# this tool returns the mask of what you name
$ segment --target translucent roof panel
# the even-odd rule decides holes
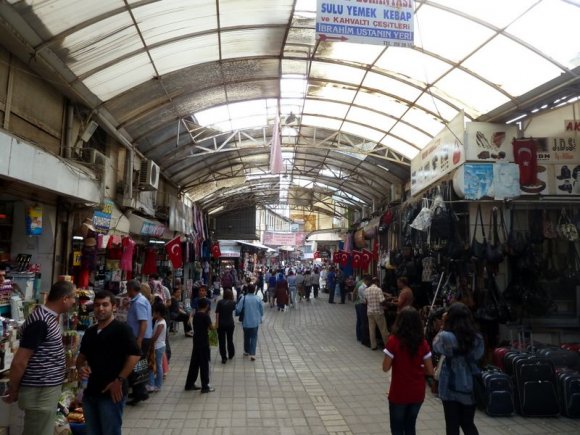
[[[552,58],[570,69],[580,65],[580,49],[578,45],[580,38],[580,28],[578,21],[580,3],[574,0],[569,2],[563,1],[544,1],[537,5],[529,11],[520,19],[508,27],[506,31],[523,40],[542,52],[547,53]],[[541,29],[546,30],[546,23],[547,17],[553,17],[556,25],[550,26],[550,31],[530,31],[530,29]]]
[[[417,12],[415,22],[415,45],[426,50],[437,54],[455,63],[461,60],[474,51],[489,38],[493,36],[493,31],[481,25],[455,14],[423,4]]]
[[[406,48],[394,47],[389,47],[383,54],[376,63],[375,66],[384,70],[395,72],[415,81],[429,84],[438,79],[441,75],[452,67],[450,64],[421,52],[416,50]]]
[[[160,74],[165,74],[194,65],[219,60],[219,43],[217,34],[206,35],[182,40],[156,48],[152,49],[150,53],[157,67]]]
[[[241,2],[238,0],[220,0],[219,5],[221,14],[220,17],[220,25],[224,28],[241,26],[256,25],[278,24],[287,25],[289,15],[293,7],[293,0],[269,0],[265,2],[261,0],[245,0]],[[213,4],[211,1],[207,3]]]
[[[525,47],[502,35],[498,35],[464,62],[464,66],[497,85],[512,95],[520,95],[531,89],[536,87],[557,76],[561,73],[561,69],[545,60],[540,56]],[[536,66],[528,69],[522,75],[521,64]]]
[[[280,46],[283,40],[285,31],[284,28],[278,29],[259,28],[255,29],[248,29],[244,30],[223,32],[221,33],[222,55],[222,59],[245,57],[271,55],[278,55],[280,51]]]
[[[76,74],[81,75],[102,65],[128,54],[144,48],[138,33],[132,25],[130,13],[122,13],[82,29],[64,38],[63,45],[67,50],[70,61],[69,66]],[[94,45],[95,40],[100,42]]]
[[[344,118],[346,115],[350,107],[349,105],[332,102],[319,101],[307,99],[304,105],[304,113],[316,115],[321,114],[329,117],[338,118]]]
[[[147,157],[158,161],[164,174],[174,183],[213,195],[212,203],[199,194],[200,205],[215,209],[227,180],[269,175],[269,145],[275,120],[280,120],[285,169],[292,176],[255,179],[235,186],[239,204],[263,190],[267,197],[291,203],[294,192],[289,187],[294,176],[302,177],[315,194],[328,195],[328,183],[370,204],[383,202],[387,189],[369,189],[361,195],[360,174],[372,172],[378,185],[408,181],[409,161],[462,110],[468,120],[504,122],[550,106],[556,99],[578,95],[580,56],[580,0],[415,0],[414,47],[404,48],[316,40],[315,27],[317,0],[160,0],[105,0],[80,2],[76,0],[7,0],[0,9],[0,31],[14,36],[14,54],[57,87],[70,91],[70,98],[88,105],[82,113],[97,113]],[[39,62],[24,58],[33,46]],[[544,84],[553,79],[560,84],[551,91]],[[197,185],[213,185],[215,190],[195,189]],[[357,202],[343,198],[344,203],[356,207]],[[353,168],[353,177],[347,176],[345,167]],[[369,7],[382,2],[362,1]],[[51,65],[42,71],[38,65]]]
[[[534,2],[527,0],[486,0],[485,2],[458,0],[432,0],[431,3],[441,4],[443,6],[457,10],[478,18],[495,26],[501,28],[507,25],[526,11]],[[501,10],[501,14],[497,12]]]
[[[371,89],[375,89],[391,95],[396,95],[403,99],[411,102],[420,96],[422,90],[404,83],[400,81],[377,73],[369,72],[365,78],[363,86]]]
[[[348,83],[359,86],[366,72],[362,69],[356,68],[344,65],[334,64],[322,62],[312,62],[310,74],[311,78],[324,79],[340,82]]]

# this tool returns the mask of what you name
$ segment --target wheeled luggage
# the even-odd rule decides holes
[[[560,413],[557,381],[554,366],[550,360],[544,357],[535,355],[522,354],[513,358],[513,373],[515,386],[516,398],[515,402],[517,411],[523,416],[538,417],[545,417],[556,416]]]
[[[513,414],[514,410],[514,401],[513,386],[511,378],[506,374],[495,368],[493,368],[482,371],[481,375],[476,378],[476,396],[479,407],[485,411],[489,416],[509,416]]]
[[[559,371],[558,376],[561,412],[564,416],[572,418],[580,418],[580,373],[572,370],[565,370]]]
[[[580,353],[569,350],[558,348],[544,348],[537,351],[538,355],[542,355],[548,359],[552,362],[555,368],[567,368],[575,370],[580,370]]]
[[[495,349],[494,350],[492,356],[492,362],[495,367],[497,367],[503,371],[504,369],[504,358],[507,353],[511,351],[509,347],[500,347]]]

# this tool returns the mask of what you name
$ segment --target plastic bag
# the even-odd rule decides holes
[[[218,335],[217,330],[213,329],[210,329],[208,333],[209,342],[210,346],[218,346]]]
[[[416,230],[424,232],[428,231],[429,227],[431,226],[432,214],[432,210],[429,208],[427,199],[424,198],[422,208],[418,214],[410,225],[410,227]]]

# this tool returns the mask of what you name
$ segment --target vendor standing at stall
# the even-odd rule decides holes
[[[19,293],[22,299],[24,300],[24,295],[20,287],[14,282],[10,280],[6,279],[6,270],[0,270],[0,294],[11,292],[9,293],[11,294],[15,292]]]

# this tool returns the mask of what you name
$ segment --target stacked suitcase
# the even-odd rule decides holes
[[[547,417],[561,415],[572,418],[580,418],[580,357],[580,345],[568,344],[559,347],[542,345],[533,342],[523,351],[507,347],[495,349],[493,355],[493,362],[496,368],[484,370],[478,381],[477,397],[479,405],[491,416],[500,416],[511,415],[514,409],[523,416],[536,417]]]

